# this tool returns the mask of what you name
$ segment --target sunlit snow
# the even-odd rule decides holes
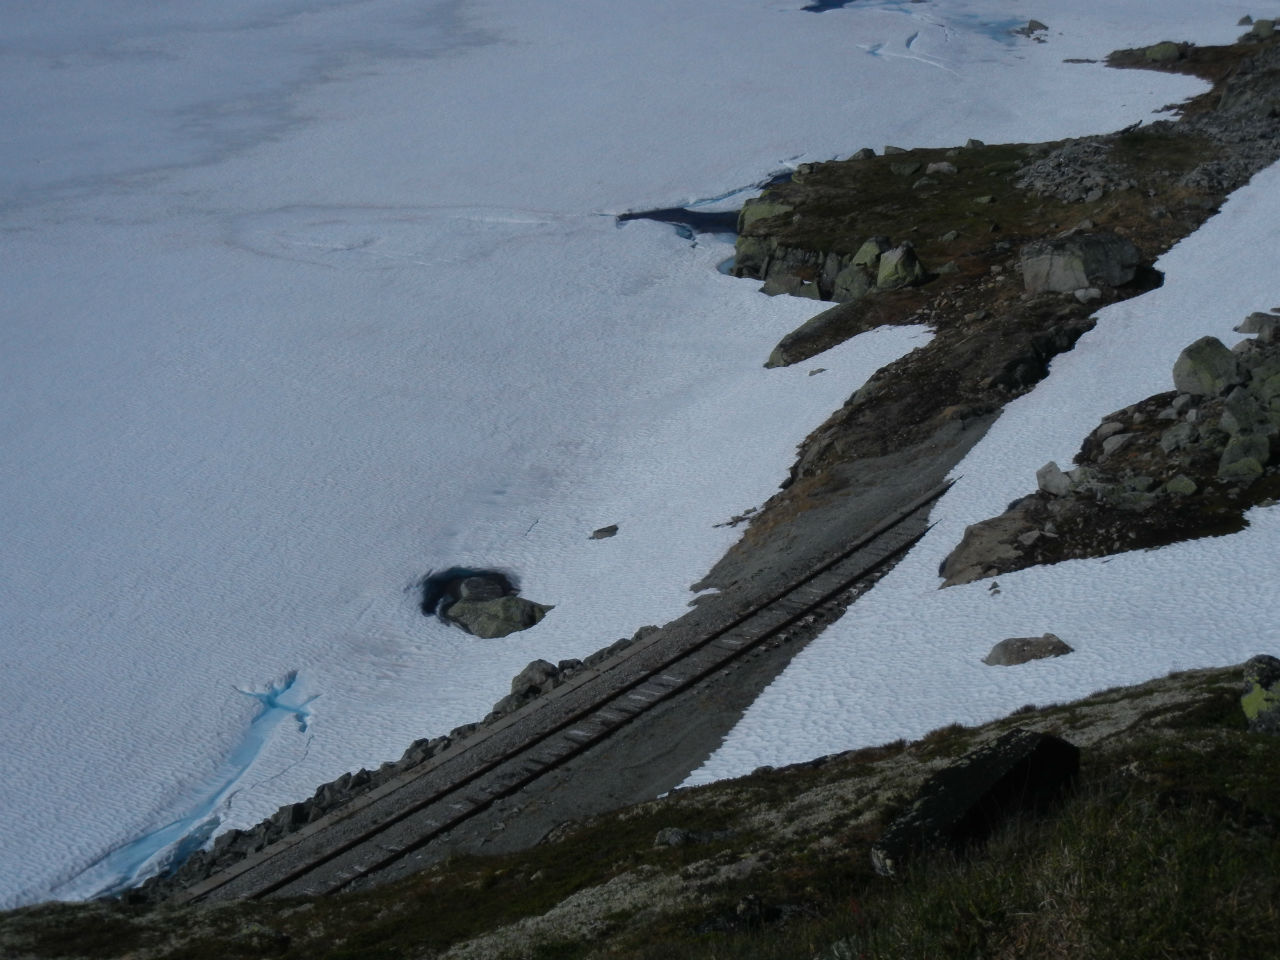
[[[107,891],[222,826],[246,826],[346,771],[396,758],[411,741],[481,717],[529,659],[581,656],[643,625],[680,615],[696,582],[736,534],[713,525],[765,499],[784,476],[797,442],[881,365],[925,341],[917,327],[866,334],[808,365],[766,372],[760,365],[777,339],[819,309],[717,272],[730,246],[646,220],[616,225],[618,212],[690,204],[729,208],[772,174],[860,148],[1042,139],[1120,128],[1204,88],[1188,78],[1062,62],[1169,37],[1228,41],[1246,4],[1163,3],[1157,37],[1139,0],[1017,7],[1052,26],[1047,44],[1008,36],[1009,5],[991,0],[861,3],[815,15],[796,2],[510,0],[56,0],[0,10],[0,280],[6,295],[0,327],[0,693],[4,706],[0,906]],[[556,607],[534,630],[482,643],[421,614],[413,587],[429,569],[488,565],[518,573],[525,596]],[[888,586],[813,648],[818,659],[861,621],[864,650],[848,660],[888,671],[904,651],[893,630],[974,652],[989,631],[957,607],[939,608],[939,625],[897,623]],[[1007,699],[990,671],[903,669],[902,683],[943,686],[946,719],[989,713]],[[1082,644],[1076,663],[1121,662],[1123,677],[1166,668],[1149,639]],[[854,678],[827,722],[833,741],[878,736],[896,720],[858,726],[870,703]],[[1010,583],[999,603],[1034,605],[1039,572]],[[982,510],[963,486],[940,508],[950,519]],[[1182,654],[1188,663],[1236,655],[1211,640]],[[935,584],[910,578],[914,557],[896,578],[923,597]],[[1242,288],[1221,322],[1259,305]],[[902,735],[928,724],[906,698]],[[707,770],[740,767],[744,749],[731,748]],[[1077,438],[1074,424],[1051,447],[1060,460]],[[618,537],[588,541],[593,528],[617,523]],[[992,603],[972,586],[953,603]],[[920,549],[935,564],[942,527]]]

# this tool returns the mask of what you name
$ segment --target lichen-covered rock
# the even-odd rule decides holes
[[[1251,731],[1275,734],[1280,733],[1280,659],[1269,655],[1257,655],[1244,664],[1244,688],[1241,700],[1241,705]]]
[[[1245,378],[1238,357],[1215,337],[1206,336],[1197,340],[1183,350],[1175,363],[1173,370],[1174,387],[1180,392],[1198,396],[1217,396],[1227,392],[1230,388],[1243,382]]]
[[[1174,41],[1164,41],[1147,47],[1143,52],[1146,59],[1151,62],[1158,63],[1164,63],[1176,61],[1182,58],[1184,54],[1182,46]]]
[[[1027,244],[1021,252],[1021,267],[1025,289],[1031,293],[1055,292],[1072,293],[1078,289],[1102,286],[1118,287],[1134,279],[1141,256],[1135,245],[1127,239],[1108,233],[1081,233]]]
[[[882,254],[879,259],[876,280],[876,287],[883,290],[897,289],[918,284],[927,279],[927,273],[910,245],[905,243]]]
[[[738,232],[743,233],[754,221],[766,219],[790,213],[795,209],[791,205],[761,198],[757,198],[746,201],[739,215]]]
[[[448,606],[443,612],[443,616],[474,636],[487,639],[498,638],[530,628],[541,621],[552,606],[535,603],[524,598],[512,595],[488,600],[460,600]]]

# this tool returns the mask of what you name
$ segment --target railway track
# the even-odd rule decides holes
[[[910,548],[926,532],[925,511],[950,485],[942,484],[907,505],[801,579],[723,622],[688,635],[664,628],[473,736],[455,749],[444,752],[241,861],[181,891],[172,903],[321,895],[396,878],[420,870],[419,850],[594,746],[656,704],[679,695],[840,598]]]

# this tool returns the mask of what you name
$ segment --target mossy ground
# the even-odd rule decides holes
[[[632,881],[636,898],[582,932],[544,930],[491,955],[536,958],[754,958],[1103,957],[1241,957],[1270,955],[1280,901],[1280,776],[1274,738],[1246,731],[1238,669],[1194,672],[1137,687],[1113,689],[1076,703],[1022,710],[985,728],[944,727],[913,743],[898,742],[691,790],[563,829],[535,848],[510,856],[457,858],[395,885],[326,899],[147,910],[121,904],[47,905],[0,916],[0,954],[16,958],[269,958],[332,960],[425,958],[520,920],[545,914],[571,898]],[[874,875],[868,849],[886,822],[906,805],[922,776],[1016,725],[1057,733],[1083,746],[1079,788],[1047,819],[1016,821],[964,857],[942,852],[920,857],[893,881]],[[654,846],[656,833],[673,825],[692,834],[683,846]],[[653,882],[684,884],[682,894],[663,902],[646,899]]]

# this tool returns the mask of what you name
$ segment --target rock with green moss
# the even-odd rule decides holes
[[[1280,733],[1280,659],[1269,655],[1257,655],[1244,664],[1244,690],[1240,702],[1251,731],[1275,734]]]
[[[1182,46],[1176,42],[1166,41],[1150,45],[1143,51],[1145,59],[1154,63],[1167,63],[1176,61],[1182,58],[1184,54]]]
[[[1237,356],[1215,337],[1206,336],[1197,340],[1182,351],[1173,368],[1174,389],[1195,396],[1219,396],[1244,381],[1245,377]]]
[[[1260,475],[1270,458],[1270,441],[1266,436],[1241,434],[1231,437],[1221,454],[1218,467],[1218,477],[1226,479],[1246,479]]]
[[[876,281],[876,287],[883,290],[894,289],[916,285],[923,282],[927,277],[927,272],[917,258],[911,246],[905,243],[882,254],[879,260]]]
[[[543,619],[552,606],[535,603],[519,596],[510,595],[488,600],[460,600],[447,607],[443,612],[443,616],[474,636],[487,639],[503,637],[532,627]]]
[[[795,208],[791,205],[761,198],[747,200],[739,214],[738,227],[739,234],[744,233],[753,222],[778,216],[792,212]]]

